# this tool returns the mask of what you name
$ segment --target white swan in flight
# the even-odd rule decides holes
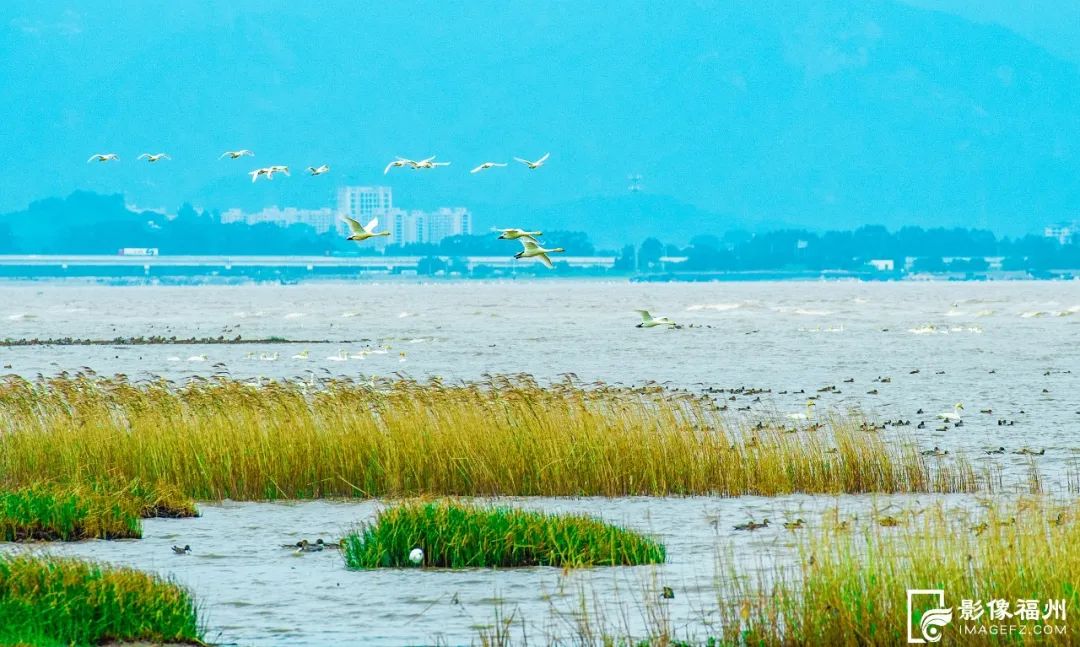
[[[539,242],[536,237],[541,236],[543,232],[539,231],[527,231],[517,228],[508,228],[504,229],[494,229],[502,234],[497,239],[510,240],[514,240],[523,238]]]
[[[231,159],[237,159],[244,156],[254,156],[254,154],[251,150],[245,149],[234,151],[226,151],[218,158],[221,159],[227,156]]]
[[[164,153],[151,154],[147,153],[143,153],[136,159],[146,159],[150,163],[154,163],[159,161],[163,159],[171,160],[171,157]]]
[[[251,176],[253,184],[260,176],[265,176],[268,180],[272,179],[272,175],[273,171],[267,167],[256,169],[248,173]]]
[[[290,176],[289,169],[288,165],[273,165],[268,167],[271,178],[273,173],[283,173],[287,176]]]
[[[476,174],[475,173],[495,167],[505,167],[508,165],[506,163],[484,162],[470,171],[470,173]]]
[[[103,162],[116,161],[120,160],[118,154],[112,153],[108,153],[106,154],[95,154],[90,157],[87,161],[87,163],[94,161]]]
[[[442,166],[449,166],[451,162],[434,162],[435,156],[417,162],[413,162],[411,166],[414,170],[425,169],[431,169]]]
[[[366,240],[373,237],[386,236],[390,236],[390,231],[374,232],[378,224],[378,218],[373,218],[366,226],[362,226],[358,221],[348,217],[343,217],[349,227],[351,234],[347,239],[359,242]]]
[[[958,402],[954,406],[952,411],[939,413],[937,417],[946,421],[959,421],[962,417],[960,412],[964,409],[963,404]]]
[[[519,162],[527,166],[529,169],[534,170],[542,166],[549,157],[551,153],[545,153],[541,158],[535,161],[530,161],[522,158],[516,157],[514,159]]]
[[[548,255],[550,253],[564,252],[564,248],[560,248],[545,249],[539,245],[531,238],[518,238],[523,246],[523,250],[515,254],[515,259],[528,258],[536,258],[548,268],[552,269],[553,265]]]
[[[665,316],[657,317],[653,317],[648,310],[635,310],[642,316],[642,322],[635,327],[644,328],[650,328],[660,326],[676,327],[677,323],[673,320]]]
[[[384,175],[388,173],[391,168],[398,168],[406,166],[412,166],[416,164],[416,162],[412,160],[398,156],[395,160],[391,162],[385,167],[384,171]]]
[[[329,172],[330,168],[329,165],[324,164],[318,167],[309,166],[307,169],[312,176],[317,176]]]

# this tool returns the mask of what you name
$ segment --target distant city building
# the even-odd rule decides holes
[[[431,212],[419,210],[406,211],[402,209],[391,209],[378,212],[375,215],[385,219],[387,227],[391,233],[388,243],[402,245],[424,243],[437,244],[447,237],[457,235],[468,235],[472,233],[472,214],[464,207],[443,207]]]
[[[328,207],[316,210],[302,209],[292,207],[280,208],[276,206],[270,206],[258,212],[246,213],[239,209],[233,208],[221,213],[221,223],[226,224],[241,222],[250,225],[266,223],[286,227],[296,224],[310,225],[317,233],[326,233],[336,227],[338,218],[333,209]]]
[[[1071,244],[1072,240],[1076,233],[1077,227],[1077,223],[1068,223],[1070,224],[1060,223],[1062,224],[1050,225],[1044,228],[1044,237],[1056,239],[1060,244],[1064,245]]]
[[[443,207],[433,211],[413,210],[407,211],[393,206],[392,188],[384,186],[345,186],[337,189],[337,206],[313,210],[293,208],[268,207],[258,212],[248,213],[236,208],[230,209],[221,214],[221,223],[227,224],[240,222],[251,225],[267,223],[285,227],[295,224],[304,224],[312,227],[319,233],[335,232],[344,237],[348,230],[342,217],[349,217],[366,226],[373,218],[379,218],[378,231],[389,231],[391,236],[374,240],[368,245],[381,248],[387,244],[402,244],[437,243],[450,236],[472,234],[472,214],[464,207]]]
[[[337,194],[337,211],[339,215],[349,217],[365,225],[374,217],[380,213],[384,213],[393,209],[392,191],[391,187],[383,186],[345,186],[339,188]],[[338,226],[341,233],[346,231],[345,225],[342,221]],[[384,227],[389,223],[383,223]]]

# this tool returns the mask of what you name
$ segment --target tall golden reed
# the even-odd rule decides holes
[[[1011,505],[994,504],[981,512],[937,505],[918,514],[899,515],[899,526],[871,523],[860,530],[848,531],[826,520],[801,534],[801,559],[793,569],[776,568],[755,580],[729,575],[718,580],[724,642],[770,647],[790,644],[837,647],[907,643],[907,589],[940,589],[945,592],[946,606],[952,608],[952,619],[942,627],[941,644],[958,645],[1013,644],[1076,645],[1080,617],[1080,502],[1063,505],[1037,498],[1023,498]],[[1036,600],[1044,617],[1050,601],[1065,600],[1064,618],[1049,617],[1038,621],[1013,616],[1020,600]],[[1005,600],[1010,616],[994,621],[985,605],[994,600]],[[975,620],[964,619],[961,609],[964,598],[983,605]],[[916,621],[932,603],[925,596],[914,600]],[[1002,625],[1016,627],[1000,634]],[[917,625],[913,635],[921,638]]]
[[[890,444],[846,416],[828,418],[820,430],[787,431],[778,423],[754,430],[734,423],[709,398],[655,387],[627,388],[567,381],[543,388],[528,376],[492,377],[482,383],[448,384],[435,379],[424,383],[403,379],[368,381],[266,382],[256,385],[225,379],[195,381],[179,387],[165,381],[135,383],[125,379],[76,375],[33,381],[10,377],[0,384],[0,487],[42,481],[127,485],[133,482],[174,485],[186,495],[205,500],[228,498],[246,500],[335,496],[478,495],[649,495],[973,491],[993,484],[961,458],[924,460],[909,441]]]

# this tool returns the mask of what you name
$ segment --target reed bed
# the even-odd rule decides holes
[[[110,567],[73,559],[8,555],[0,557],[0,645],[92,645],[115,641],[119,642],[138,641],[202,644],[202,631],[197,620],[195,603],[189,592],[171,581],[130,569]]]
[[[999,640],[1011,644],[1076,644],[1080,603],[1080,503],[1061,506],[1031,497],[1005,509],[993,506],[978,515],[939,508],[906,517],[898,526],[873,524],[859,532],[846,532],[827,522],[808,534],[801,545],[801,559],[794,571],[778,569],[757,582],[734,576],[722,578],[719,595],[724,618],[725,642],[766,646],[903,644],[907,642],[907,589],[943,589],[946,607],[952,608],[952,621],[939,626],[942,645],[982,645]],[[913,601],[914,637],[921,638],[919,620],[924,612],[936,606],[936,600],[918,595]],[[1022,600],[1036,600],[1040,620],[1016,615]],[[987,603],[1004,599],[1009,615],[992,620]],[[965,598],[981,605],[976,620],[965,619],[962,609]],[[1045,617],[1050,600],[1065,601],[1061,617]],[[1025,628],[996,634],[1002,624]]]
[[[404,503],[381,511],[375,521],[346,536],[344,546],[345,561],[350,568],[361,569],[414,566],[409,557],[414,548],[423,550],[422,565],[450,568],[546,566],[573,567],[632,565],[662,563],[666,557],[663,545],[638,533],[583,515],[559,515],[501,507],[486,507],[450,501]]]
[[[41,480],[91,484],[165,483],[198,500],[313,498],[330,496],[501,495],[579,496],[905,492],[970,492],[992,485],[961,456],[926,460],[908,440],[892,443],[862,429],[858,418],[828,417],[793,433],[767,420],[760,428],[739,428],[709,397],[655,387],[629,388],[566,381],[543,387],[527,376],[493,377],[481,383],[449,384],[436,380],[421,383],[407,379],[294,381],[248,383],[226,379],[201,380],[178,386],[162,380],[145,383],[83,375],[33,380],[7,376],[0,384],[0,473],[8,484],[31,484]]]

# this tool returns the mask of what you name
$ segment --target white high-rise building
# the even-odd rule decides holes
[[[365,225],[371,218],[387,212],[393,209],[392,188],[384,186],[346,186],[338,188],[337,197],[337,211],[340,216],[347,216]],[[339,222],[338,227],[339,232],[343,234],[348,230],[344,222]],[[390,223],[381,223],[385,226]]]
[[[444,207],[432,212],[417,210],[407,211],[400,209],[391,209],[375,213],[381,218],[384,218],[391,233],[388,243],[401,245],[427,243],[437,244],[450,235],[471,234],[471,213],[464,207],[449,208]]]
[[[457,235],[468,235],[472,233],[471,224],[471,213],[464,207],[443,207],[428,215],[428,234],[429,242],[439,242],[447,237]]]

